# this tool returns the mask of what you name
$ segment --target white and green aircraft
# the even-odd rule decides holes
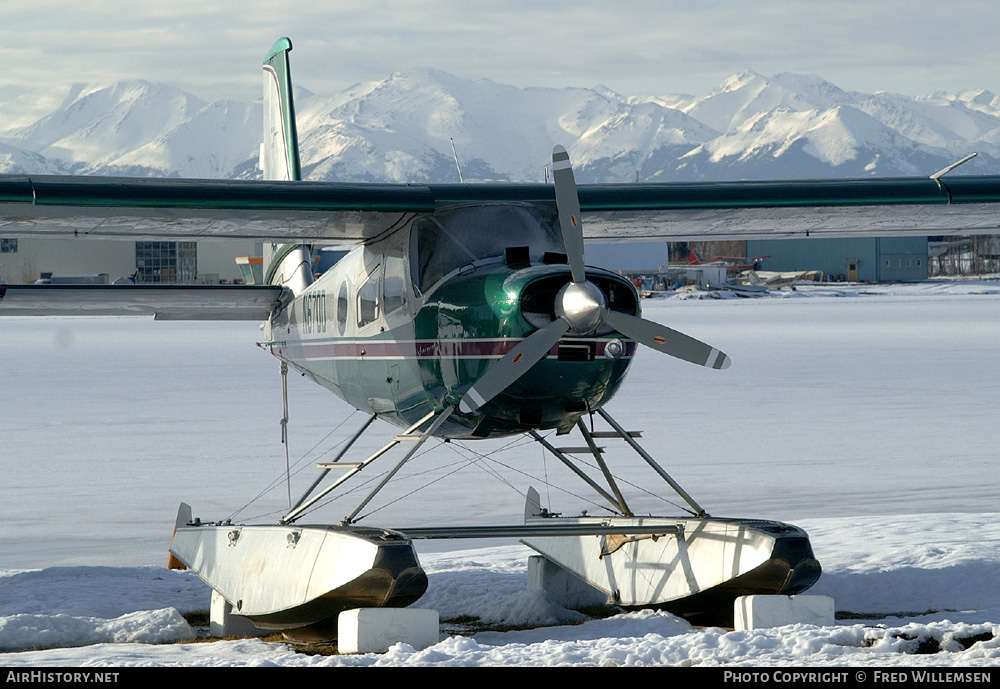
[[[805,532],[778,522],[711,518],[603,408],[620,388],[638,344],[713,370],[730,367],[729,356],[682,333],[641,318],[639,297],[628,279],[585,264],[583,217],[588,237],[612,240],[692,240],[999,233],[1000,177],[927,178],[576,186],[567,150],[557,145],[553,152],[554,184],[379,185],[302,182],[288,57],[292,42],[281,38],[264,59],[264,139],[260,152],[265,181],[237,181],[0,175],[0,237],[37,237],[181,240],[248,238],[265,243],[263,284],[240,286],[114,286],[0,285],[0,315],[153,315],[159,319],[243,319],[264,321],[265,345],[275,357],[371,416],[347,448],[378,418],[407,430],[362,461],[328,462],[321,477],[277,525],[202,524],[182,505],[170,552],[258,626],[327,637],[338,612],[355,606],[407,606],[421,597],[428,583],[412,548],[412,537],[519,536],[553,563],[574,573],[621,606],[655,606],[725,621],[737,596],[755,593],[793,594],[808,588],[821,573]],[[530,498],[524,525],[388,530],[354,524],[359,511],[428,438],[482,438],[528,433],[608,501],[613,517],[554,518]],[[616,439],[639,455],[691,508],[681,517],[635,517],[595,439]],[[405,439],[416,443],[353,512],[336,525],[301,527],[296,522],[319,500]],[[587,475],[565,449],[556,448],[541,434],[580,432],[606,485]],[[357,247],[317,279],[311,271],[313,247],[333,243]],[[335,471],[341,474],[322,489],[322,478]],[[593,431],[594,418],[610,430]]]

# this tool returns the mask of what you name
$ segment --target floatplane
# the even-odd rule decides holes
[[[690,252],[688,264],[692,266],[726,266],[727,272],[738,274],[747,271],[754,271],[758,269],[764,259],[771,258],[770,255],[751,257],[717,256],[713,256],[707,260],[701,258],[693,248]]]
[[[342,610],[374,606],[409,606],[420,599],[428,584],[412,543],[417,538],[515,537],[622,607],[658,606],[687,615],[730,615],[737,595],[801,593],[818,579],[821,569],[805,531],[782,522],[711,517],[604,407],[620,388],[639,345],[720,372],[732,363],[724,352],[642,316],[635,286],[615,273],[585,265],[584,234],[602,240],[797,238],[863,235],[948,235],[997,232],[1000,177],[917,178],[734,183],[577,185],[566,148],[554,146],[554,184],[378,185],[302,181],[288,55],[292,43],[282,38],[264,60],[264,139],[260,152],[263,182],[0,175],[0,236],[179,240],[249,238],[264,242],[262,283],[242,286],[0,286],[0,315],[152,315],[159,319],[238,319],[263,321],[263,346],[281,362],[283,376],[291,367],[369,416],[308,490],[277,523],[256,525],[204,522],[182,504],[169,552],[259,627],[322,637]],[[562,517],[542,507],[536,491],[529,491],[523,524],[385,529],[359,523],[361,510],[429,440],[491,438],[526,434],[605,500],[611,516]],[[612,442],[641,459],[686,506],[679,517],[634,514],[603,446]],[[300,523],[317,503],[379,459],[402,454],[354,509],[336,524]],[[401,428],[381,449],[362,458],[348,455],[377,418]],[[351,243],[356,247],[318,278],[312,272],[314,246]],[[578,447],[557,447],[552,440],[573,432],[583,439]]]

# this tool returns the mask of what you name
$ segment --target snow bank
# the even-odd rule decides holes
[[[195,633],[178,611],[172,608],[131,613],[112,619],[89,617],[77,617],[64,614],[49,615],[43,614],[22,614],[0,617],[0,651],[17,651],[38,648],[59,648],[117,642],[144,643],[167,643],[195,639]]]

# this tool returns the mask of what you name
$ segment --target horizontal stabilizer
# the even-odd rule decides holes
[[[153,316],[158,320],[265,320],[282,304],[283,288],[275,286],[214,285],[194,286],[156,285],[0,285],[0,315],[9,316]]]

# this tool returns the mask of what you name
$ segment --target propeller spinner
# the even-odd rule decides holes
[[[459,409],[465,413],[474,412],[515,382],[546,354],[566,334],[584,336],[594,333],[603,325],[609,326],[626,337],[661,352],[692,363],[716,369],[727,369],[731,364],[731,359],[721,351],[675,330],[642,318],[609,310],[603,292],[586,278],[583,235],[579,200],[574,176],[568,154],[564,147],[556,146],[553,151],[553,169],[557,209],[564,247],[571,270],[571,280],[557,293],[555,305],[556,317],[553,322],[530,335],[487,370],[469,390],[460,402]]]

